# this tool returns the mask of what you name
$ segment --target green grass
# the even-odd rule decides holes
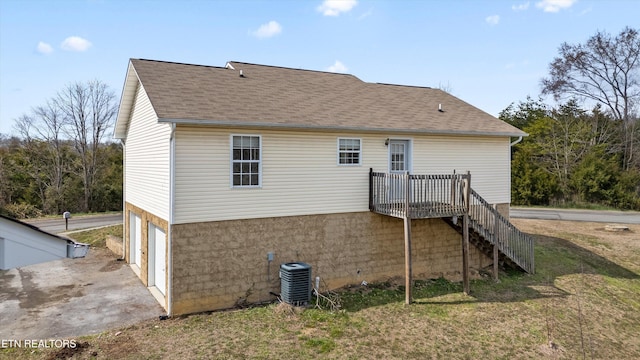
[[[326,294],[319,304],[303,309],[277,304],[244,309],[178,317],[163,321],[156,320],[77,339],[88,344],[75,358],[172,359],[212,358],[221,359],[424,359],[438,358],[457,359],[516,359],[547,358],[568,359],[585,358],[632,359],[640,357],[640,265],[631,266],[621,265],[621,260],[636,259],[640,251],[640,241],[620,249],[619,238],[602,236],[589,229],[567,233],[562,223],[548,222],[561,229],[553,232],[542,229],[536,237],[536,275],[529,275],[514,271],[501,273],[498,284],[487,278],[472,280],[470,296],[463,294],[461,284],[442,279],[416,281],[414,285],[414,304],[404,305],[404,283],[392,280],[365,286],[355,286]],[[54,357],[56,349],[39,349],[34,353],[24,349],[0,349],[0,358],[22,359]],[[624,239],[633,239],[634,232]]]
[[[67,236],[73,239],[78,242],[91,244],[90,245],[96,247],[106,248],[106,237],[109,235],[117,236],[118,237],[122,237],[123,231],[123,225],[122,224],[118,225],[110,226],[91,230],[76,232],[74,232],[68,235]]]

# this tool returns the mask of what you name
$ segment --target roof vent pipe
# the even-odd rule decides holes
[[[444,112],[443,108],[442,110],[442,105],[443,104],[439,103],[438,110],[440,112]]]
[[[244,77],[243,71],[241,68],[239,71],[239,75],[240,77]]]

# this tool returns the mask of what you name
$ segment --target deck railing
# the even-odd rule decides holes
[[[470,227],[492,245],[496,245],[501,252],[524,270],[530,273],[534,272],[534,260],[533,239],[520,231],[512,224],[490,204],[471,188],[467,189],[470,185],[470,174],[423,175],[382,173],[370,169],[369,184],[369,207],[371,211],[378,213],[401,218],[417,219],[422,218],[435,218],[459,216],[466,214],[468,209]],[[465,200],[469,193],[468,205]]]
[[[423,218],[433,218],[460,215],[465,214],[464,193],[464,188],[468,183],[469,176],[465,174],[427,175],[416,175],[407,173],[399,174],[374,172],[370,170],[370,210],[376,212],[396,217]]]

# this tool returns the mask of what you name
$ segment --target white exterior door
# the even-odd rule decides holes
[[[142,251],[141,246],[142,232],[141,223],[141,218],[134,213],[130,213],[130,230],[129,235],[130,239],[130,263],[135,264],[139,267],[141,266]]]
[[[155,286],[164,296],[166,291],[166,236],[164,231],[152,224],[149,225],[149,232],[150,254],[153,256],[149,263],[149,286]]]
[[[410,170],[410,144],[409,140],[390,140],[389,145],[389,174],[404,174]],[[405,197],[405,181],[392,178],[389,183],[389,199],[393,202],[403,200]]]

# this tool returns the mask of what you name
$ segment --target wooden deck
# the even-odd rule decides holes
[[[408,212],[404,203],[394,202],[396,203],[377,203],[372,211],[381,214],[399,218],[403,218],[408,217],[412,219],[438,218],[458,216],[462,216],[465,212],[464,209],[448,204],[428,202],[418,203],[410,203],[408,207]]]
[[[465,206],[464,195],[470,176],[465,174],[429,175],[399,174],[378,173],[370,171],[370,210],[377,213],[400,218],[409,218],[413,219],[450,217],[464,215],[467,211]]]
[[[456,226],[462,234],[463,254],[463,286],[465,293],[469,293],[469,271],[468,267],[469,245],[469,233],[492,249],[494,264],[494,276],[497,280],[499,257],[505,258],[526,272],[531,273],[535,271],[533,238],[521,232],[497,211],[496,207],[490,204],[470,187],[471,174],[419,175],[406,173],[398,174],[375,172],[370,168],[369,183],[369,207],[371,212],[404,219],[406,276],[406,303],[411,303],[411,219],[452,218],[448,223]]]

